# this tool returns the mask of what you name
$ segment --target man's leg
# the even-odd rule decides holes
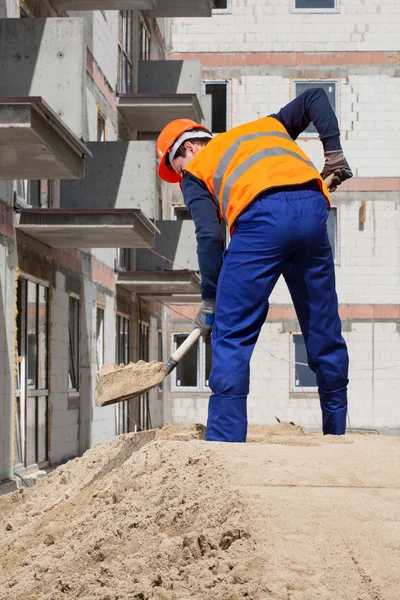
[[[250,375],[249,362],[261,328],[265,321],[269,307],[268,298],[279,277],[284,257],[284,240],[288,226],[284,215],[279,219],[278,213],[282,213],[282,206],[269,197],[256,202],[241,217],[225,257],[218,284],[216,307],[216,317],[212,335],[212,369],[210,377],[210,386],[213,392],[210,398],[206,439],[210,441],[245,442],[247,431],[247,411],[246,406]]]
[[[345,433],[347,409],[348,357],[346,344],[341,334],[341,323],[338,312],[338,302],[335,286],[335,274],[332,253],[326,230],[326,219],[327,213],[323,197],[320,202],[306,200],[301,210],[302,240],[300,247],[283,273],[291,294],[307,349],[309,364],[316,374],[323,419],[323,434],[341,435]]]

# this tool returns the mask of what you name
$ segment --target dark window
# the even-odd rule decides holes
[[[198,342],[187,354],[178,365],[174,372],[173,381],[173,390],[178,391],[182,388],[190,388],[194,391],[201,392],[208,392],[209,379],[211,368],[212,360],[211,339],[204,340],[201,338]],[[189,335],[186,333],[174,334],[175,348],[179,348]]]
[[[293,373],[293,389],[300,391],[304,388],[312,388],[317,387],[316,376],[314,372],[308,367],[308,359],[304,339],[302,335],[297,335],[293,335],[293,344],[294,350],[293,354],[294,358]]]
[[[38,283],[21,278],[18,282],[17,297],[18,314],[17,319],[17,377],[15,427],[16,431],[15,447],[18,469],[35,465],[40,465],[48,461],[48,355],[49,295],[48,288]]]
[[[295,8],[298,9],[334,9],[335,7],[336,0],[295,0]]]
[[[176,370],[176,387],[198,387],[198,376],[199,344],[195,344],[187,353],[182,361],[178,363]],[[179,348],[186,339],[188,334],[183,334],[181,335],[176,335],[175,339],[177,348]]]
[[[212,133],[218,133],[225,132],[227,129],[227,82],[205,82],[205,90],[206,94],[210,94],[212,97]]]
[[[121,248],[117,249],[117,269],[121,271],[130,271],[131,269],[131,249],[129,248]]]
[[[98,110],[97,115],[97,141],[100,142],[106,141],[106,119],[100,110]]]
[[[132,92],[132,11],[126,10],[121,10],[119,13],[119,29],[118,52],[118,94],[128,94]]]
[[[37,208],[47,208],[51,207],[52,186],[51,181],[47,180],[34,180],[29,182],[28,202],[32,207]]]
[[[227,9],[228,7],[228,0],[214,0],[214,8],[220,10]]]
[[[118,314],[116,317],[116,365],[125,364],[129,363],[129,319]],[[130,417],[129,410],[129,401],[118,402],[116,406],[116,428],[117,436],[129,432]]]
[[[192,218],[190,213],[188,209],[184,206],[174,206],[174,216],[176,220],[191,220]]]
[[[104,363],[104,309],[97,306],[96,311],[96,358],[97,370],[100,370]]]
[[[139,26],[140,30],[140,53],[139,60],[145,61],[150,60],[151,46],[151,38],[150,27],[145,18],[141,13]]]
[[[204,342],[205,348],[205,383],[207,387],[209,384],[209,380],[212,364],[212,353],[211,338],[207,338]]]
[[[68,325],[69,335],[69,367],[68,388],[75,391],[79,391],[79,299],[71,296],[69,298],[69,321]]]
[[[335,113],[337,109],[336,104],[336,89],[337,81],[299,81],[295,82],[295,95],[296,97],[305,91],[312,88],[318,87],[324,89],[329,99],[331,105]],[[310,124],[305,131],[305,133],[317,133],[313,123]]]

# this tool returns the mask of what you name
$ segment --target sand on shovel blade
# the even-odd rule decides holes
[[[139,361],[136,363],[131,363],[124,365],[107,364],[102,366],[98,374],[95,390],[95,401],[98,406],[104,406],[126,400],[145,393],[160,384],[166,376],[166,370],[163,363],[155,361],[148,363],[144,361]]]

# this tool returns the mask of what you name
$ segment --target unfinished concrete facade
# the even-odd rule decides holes
[[[178,61],[163,69],[170,45],[171,15],[211,15],[210,1],[165,3],[143,0],[89,2],[37,0],[0,0],[0,84],[4,98],[0,98],[0,382],[0,481],[9,480],[16,473],[23,476],[82,454],[87,448],[126,432],[146,429],[164,424],[163,391],[156,389],[138,399],[103,408],[94,405],[93,394],[97,370],[103,363],[166,359],[162,333],[163,306],[157,295],[165,289],[174,289],[174,280],[154,272],[151,284],[146,273],[138,273],[135,255],[159,244],[160,233],[154,223],[162,218],[162,189],[156,177],[155,138],[173,110],[184,106],[188,116],[203,119],[201,92],[201,64],[197,61],[192,69]],[[191,277],[178,291],[199,293],[199,279]],[[22,121],[28,138],[19,137]],[[155,72],[145,72],[154,65]]]
[[[400,274],[399,270],[400,176],[400,119],[396,104],[400,97],[399,46],[400,6],[393,0],[360,3],[349,0],[333,1],[227,0],[209,21],[189,19],[173,21],[171,59],[202,61],[203,90],[212,97],[213,132],[217,132],[275,112],[307,87],[320,85],[325,88],[339,118],[343,147],[354,173],[354,178],[332,195],[333,206],[328,227],[335,256],[337,284],[344,335],[350,352],[349,428],[399,434],[400,404],[398,398],[400,379]],[[313,429],[319,428],[321,420],[315,378],[307,367],[305,350],[298,323],[284,281],[280,280],[271,297],[271,307],[252,360],[251,392],[249,398],[249,423],[258,425],[274,423],[276,417]],[[173,422],[183,424],[205,420],[208,395],[209,351],[200,344],[197,357],[192,357],[192,378],[171,378],[171,396],[166,410]],[[179,306],[170,312],[170,341],[171,347],[190,327],[190,320],[195,313],[194,306]],[[322,146],[311,128],[298,141],[319,169],[323,164]],[[183,210],[177,194],[171,212]]]

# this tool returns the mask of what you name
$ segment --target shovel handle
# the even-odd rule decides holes
[[[197,342],[201,335],[201,330],[198,328],[194,329],[183,343],[169,359],[165,364],[166,372],[167,375],[171,373],[176,367],[180,361],[187,353]]]
[[[201,335],[201,331],[199,328],[195,328],[190,334],[171,357],[173,359],[178,363],[197,342]]]
[[[328,191],[334,177],[334,173],[331,173],[325,180],[324,178],[324,182],[326,186],[328,189]]]

